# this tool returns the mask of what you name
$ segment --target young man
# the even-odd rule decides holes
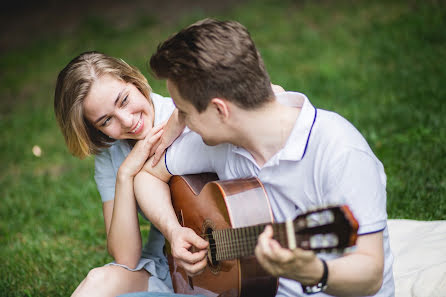
[[[237,22],[223,22],[207,19],[194,24],[181,31],[160,45],[150,61],[151,68],[157,77],[167,80],[167,87],[179,111],[179,115],[193,132],[186,132],[166,151],[165,161],[152,168],[150,160],[135,179],[135,193],[140,206],[150,221],[156,225],[171,243],[173,255],[189,274],[194,275],[201,272],[206,265],[206,253],[207,243],[191,230],[180,226],[171,206],[167,183],[171,176],[204,172],[216,172],[220,179],[233,179],[255,176],[262,181],[270,201],[275,220],[282,222],[312,208],[336,204],[348,204],[359,222],[359,236],[355,250],[342,256],[320,255],[300,249],[290,250],[279,245],[272,237],[272,228],[267,228],[259,238],[255,253],[259,262],[271,274],[280,277],[277,296],[305,296],[303,288],[319,284],[320,290],[334,296],[394,296],[391,256],[386,220],[386,178],[383,167],[359,132],[347,120],[332,112],[316,109],[303,94],[291,92],[282,93],[275,96],[261,58],[246,29]],[[198,252],[189,252],[190,246],[194,246]],[[322,277],[328,273],[328,280]]]

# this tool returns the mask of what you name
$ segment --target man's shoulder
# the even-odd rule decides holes
[[[316,131],[315,131],[318,135],[318,136],[327,141],[332,141],[353,144],[357,143],[362,145],[365,140],[363,136],[359,130],[348,120],[339,114],[335,112],[321,109],[317,109],[317,117],[315,125]]]
[[[317,117],[309,144],[316,155],[320,155],[320,153],[328,157],[327,161],[333,162],[337,159],[351,154],[352,153],[364,153],[374,158],[376,158],[366,139],[356,127],[346,119],[335,112],[319,109],[317,111]]]
[[[195,132],[189,130],[178,137],[166,151],[166,156],[165,160],[167,169],[174,174],[187,174],[198,173],[202,168],[215,170],[224,168],[227,161],[232,150],[230,144],[226,143],[213,146],[209,146],[204,143],[200,135]]]

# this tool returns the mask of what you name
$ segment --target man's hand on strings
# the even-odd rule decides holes
[[[175,259],[180,267],[184,268],[189,276],[195,276],[201,273],[205,268],[207,264],[207,254],[208,242],[196,234],[192,229],[184,227],[178,227],[173,230],[170,235],[170,240],[172,255]]]

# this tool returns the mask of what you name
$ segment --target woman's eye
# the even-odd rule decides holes
[[[101,125],[103,127],[107,125],[108,125],[109,121],[110,123],[111,117],[109,117],[107,118],[106,119]]]
[[[125,96],[121,103],[121,107],[128,103],[128,96],[129,95]]]

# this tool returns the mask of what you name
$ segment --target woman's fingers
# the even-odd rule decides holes
[[[158,142],[161,137],[163,133],[163,129],[164,125],[160,125],[152,129],[144,139],[138,141],[133,148],[120,167],[120,170],[127,175],[134,176],[139,172],[146,162],[153,147]]]
[[[162,136],[156,141],[157,142],[153,144],[151,150],[150,148],[149,158],[153,156],[157,156],[156,155],[158,148],[162,146]],[[164,131],[163,132],[164,134]]]
[[[152,161],[152,167],[156,166],[160,160],[164,153],[167,147],[162,141],[162,138],[157,145],[156,146],[156,147]]]
[[[164,129],[165,125],[165,123],[163,123],[157,126],[152,128],[145,138],[145,140],[150,140],[152,138],[153,140],[153,136],[154,136]]]

